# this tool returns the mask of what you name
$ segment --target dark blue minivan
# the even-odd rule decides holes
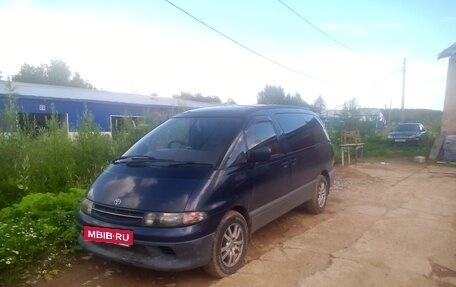
[[[78,225],[81,229],[79,241],[84,248],[98,255],[127,264],[158,270],[171,271],[191,269],[202,266],[211,274],[218,277],[223,277],[233,273],[243,265],[251,233],[298,206],[303,206],[310,212],[316,214],[324,210],[331,185],[334,181],[334,156],[331,143],[322,123],[316,114],[303,108],[288,106],[260,106],[230,106],[214,107],[191,110],[173,117],[146,135],[107,167],[90,187],[78,213]]]

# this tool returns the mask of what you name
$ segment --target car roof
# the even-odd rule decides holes
[[[266,115],[272,112],[279,112],[304,111],[309,113],[314,114],[313,112],[303,107],[286,105],[226,105],[220,106],[209,107],[194,109],[184,112],[175,117],[199,117],[203,116],[212,117],[243,117],[257,113],[262,115],[262,111]]]

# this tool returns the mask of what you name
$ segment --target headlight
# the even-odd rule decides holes
[[[86,198],[85,197],[81,204],[81,211],[83,211],[85,213],[90,215],[93,207],[93,202],[90,200]]]
[[[195,224],[204,220],[207,218],[207,214],[203,212],[186,212],[182,213],[146,213],[143,220],[143,224],[147,226],[159,226],[166,227]]]
[[[86,197],[87,198],[90,200],[93,200],[93,194],[94,192],[92,186],[88,191]]]

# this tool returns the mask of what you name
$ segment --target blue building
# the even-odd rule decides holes
[[[158,113],[171,113],[176,110],[189,109],[207,106],[211,105],[206,103],[182,100],[173,98],[169,98],[122,93],[111,92],[69,87],[13,82],[9,88],[8,82],[0,81],[0,113],[8,106],[10,97],[12,94],[17,109],[20,114],[25,114],[36,121],[40,125],[45,124],[45,119],[50,117],[53,112],[57,115],[60,122],[65,124],[70,134],[77,131],[78,123],[81,119],[85,110],[89,112],[93,115],[95,124],[99,126],[102,132],[109,133],[117,129],[118,125],[127,120],[131,120],[133,124],[143,121],[145,116],[151,116]]]

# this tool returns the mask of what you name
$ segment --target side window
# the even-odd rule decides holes
[[[280,153],[278,139],[272,123],[264,121],[266,122],[261,122],[255,123],[248,128],[243,135],[238,138],[233,149],[229,158],[226,164],[229,167],[231,167],[246,163],[247,159],[247,151],[253,148],[260,147],[268,146],[271,150],[273,155]]]
[[[248,150],[259,147],[264,147],[266,146],[270,148],[272,152],[272,155],[278,154],[280,152],[279,145],[276,133],[273,126],[271,122],[264,121],[266,122],[258,122],[251,125],[245,132],[245,137],[247,145]]]
[[[279,124],[283,130],[285,134],[286,139],[289,144],[291,150],[294,151],[314,145],[316,143],[315,140],[314,129],[315,129],[316,119],[312,115],[303,113],[286,113],[282,114],[276,114],[276,118]]]
[[[313,117],[309,124],[310,124],[312,131],[312,133],[315,143],[316,144],[329,141],[329,137],[321,121],[319,120],[315,117]]]

